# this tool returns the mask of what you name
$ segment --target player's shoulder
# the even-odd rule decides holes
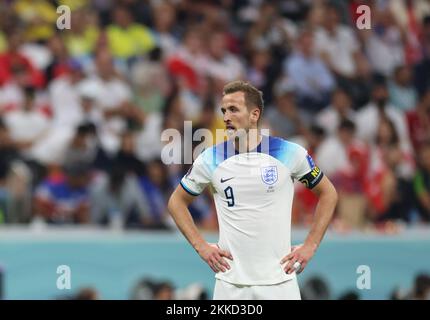
[[[296,164],[306,157],[307,153],[306,149],[299,144],[282,138],[273,136],[269,136],[268,139],[269,143],[268,154],[282,163],[286,166],[290,168],[294,167]]]
[[[206,160],[214,155],[219,154],[223,155],[226,151],[225,148],[226,150],[227,141],[223,141],[223,142],[206,147],[199,155],[197,158],[205,159]]]
[[[215,169],[221,163],[227,159],[231,156],[235,154],[234,149],[228,147],[227,141],[226,141],[210,146],[206,148],[199,154],[195,160],[195,164],[201,164],[212,169]]]
[[[272,136],[267,136],[267,138],[269,142],[269,148],[271,152],[277,152],[277,151],[285,153],[286,152],[290,153],[299,152],[299,153],[306,152],[306,149],[298,143],[284,139],[280,137]]]

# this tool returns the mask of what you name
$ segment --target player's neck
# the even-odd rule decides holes
[[[257,148],[259,144],[260,144],[262,140],[262,136],[259,131],[258,129],[251,129],[247,134],[241,137],[235,137],[234,141],[233,142],[235,146],[235,149],[240,152],[248,152]]]

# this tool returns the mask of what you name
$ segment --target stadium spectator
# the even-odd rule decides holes
[[[133,300],[173,300],[174,298],[175,289],[172,283],[169,281],[164,280],[160,281],[150,278],[142,278],[132,289],[130,299]]]
[[[359,43],[351,27],[340,23],[340,15],[337,6],[333,5],[326,5],[323,26],[322,28],[318,28],[315,33],[315,46],[317,51],[320,55],[333,74],[337,79],[338,84],[348,85],[352,85],[352,81],[357,77],[357,61],[362,53],[361,52]]]
[[[4,121],[9,131],[12,140],[20,151],[23,157],[29,160],[35,160],[32,149],[47,134],[50,126],[49,119],[41,111],[36,109],[36,96],[38,92],[34,87],[29,86],[24,88],[24,92],[25,100],[21,109],[12,110],[4,116]]]
[[[254,85],[260,88],[266,87],[267,83],[269,82],[267,76],[268,72],[267,71],[271,64],[271,56],[268,50],[258,50],[251,52],[250,65],[246,73],[246,79]]]
[[[265,3],[262,2],[253,25],[251,25],[246,35],[245,42],[246,51],[251,52],[263,50],[266,50],[272,53],[283,54],[291,43],[296,31],[295,27],[289,29],[286,26],[286,22],[282,18],[277,11],[276,6],[272,3],[267,2]]]
[[[423,58],[420,63],[416,64],[414,67],[414,83],[417,90],[421,96],[430,86],[430,81],[428,75],[430,72],[430,15],[427,15],[423,20],[421,42]]]
[[[421,147],[419,153],[419,168],[416,173],[414,179],[414,187],[415,195],[418,201],[418,207],[420,214],[422,220],[428,223],[430,222],[430,141],[429,141]]]
[[[406,33],[405,50],[405,60],[408,65],[414,65],[419,62],[420,62],[423,57],[422,44],[420,40],[422,29],[421,22],[425,16],[430,14],[430,5],[426,0],[402,1],[395,0],[397,1],[390,1],[388,5],[390,10],[393,14],[398,24]]]
[[[311,122],[311,116],[307,112],[296,105],[296,96],[295,91],[296,89],[292,81],[285,80],[278,83],[275,89],[275,106],[268,109],[264,119],[270,124],[271,134],[281,137],[285,139],[296,136],[304,135]]]
[[[208,147],[218,140],[217,136],[217,131],[222,130],[223,132],[225,125],[222,116],[219,111],[215,103],[215,98],[211,95],[209,95],[204,102],[203,108],[199,119],[196,127],[193,134],[195,134],[200,128],[205,130],[209,129],[212,135],[212,139],[208,139],[203,141],[205,147]]]
[[[328,105],[330,92],[335,87],[335,81],[330,71],[324,63],[314,52],[314,33],[308,29],[304,29],[298,37],[296,50],[292,54],[285,62],[284,69],[287,76],[295,83],[297,90],[298,105],[303,108],[311,112],[319,111]]]
[[[177,13],[175,7],[171,4],[167,2],[162,2],[154,5],[153,9],[154,29],[155,38],[158,45],[161,49],[161,52],[164,58],[171,56],[176,50],[179,44],[178,40],[179,34],[181,30],[176,23],[176,17]]]
[[[339,127],[340,123],[344,120],[349,120],[353,122],[355,121],[356,113],[352,107],[352,101],[350,96],[344,89],[338,88],[333,91],[330,105],[315,116],[315,121],[320,127],[324,129],[326,133],[330,135],[336,133]]]
[[[416,106],[418,97],[417,93],[412,83],[412,76],[411,69],[407,66],[399,66],[395,68],[393,76],[393,81],[390,81],[388,86],[390,98],[390,103],[399,110],[403,112],[412,110]]]
[[[127,129],[127,119],[131,122],[137,122],[141,123],[143,120],[143,114],[132,103],[132,92],[130,87],[118,74],[115,68],[111,54],[107,51],[98,51],[95,58],[97,70],[96,76],[90,77],[79,85],[86,86],[90,86],[94,87],[95,102],[97,106],[101,111],[103,115],[100,130],[100,136],[103,147],[109,152],[114,152],[118,150],[120,143],[120,134]]]
[[[406,35],[403,29],[401,28],[390,10],[382,10],[376,6],[372,12],[372,23],[373,27],[362,34],[364,34],[365,50],[372,68],[375,72],[383,74],[385,76],[390,77],[397,66],[405,64],[405,49]]]
[[[90,180],[88,165],[83,163],[74,163],[66,167],[63,171],[52,173],[36,188],[34,199],[34,220],[41,219],[50,224],[85,224],[90,222],[90,208],[88,187]]]
[[[382,119],[378,127],[375,144],[371,151],[369,183],[367,184],[366,193],[368,195],[371,206],[371,216],[373,221],[380,222],[388,220],[400,220],[405,222],[409,222],[413,199],[409,196],[412,192],[411,176],[413,173],[413,164],[410,164],[409,155],[402,150],[399,137],[392,122],[387,119]]]
[[[161,282],[156,285],[154,289],[153,300],[173,300],[174,298],[174,289],[173,285],[169,282]]]
[[[226,33],[220,30],[212,32],[208,42],[209,60],[206,68],[207,68],[206,74],[216,81],[220,81],[222,84],[237,79],[242,79],[244,75],[244,67],[238,57],[229,52],[227,46],[227,37]]]
[[[55,23],[58,17],[56,13],[56,7],[49,1],[44,0],[40,1],[35,5],[31,0],[18,0],[13,2],[12,7],[19,18],[24,24],[25,35],[26,39],[30,41],[45,40],[49,39],[53,35]]]
[[[130,130],[125,132],[121,135],[121,143],[120,148],[112,158],[111,161],[111,170],[114,166],[119,164],[124,166],[127,170],[127,172],[135,175],[139,177],[144,173],[145,169],[145,164],[137,157],[136,152],[136,133]]]
[[[338,300],[360,300],[360,296],[359,295],[356,291],[352,290],[350,290],[343,293],[343,294],[339,296]]]
[[[366,145],[356,138],[355,132],[356,128],[352,121],[345,119],[340,122],[336,133],[324,140],[318,148],[315,157],[324,173],[332,180],[337,189],[339,194],[338,213],[339,222],[350,228],[359,228],[364,227],[366,220],[367,200],[364,193],[367,183],[367,175],[369,164],[369,151]]]
[[[182,84],[182,86],[194,91],[199,91],[202,79],[201,78],[205,75],[208,62],[208,56],[204,49],[203,41],[201,31],[196,27],[194,26],[187,29],[184,35],[182,43],[173,55],[168,58],[166,62],[169,73]]]
[[[76,60],[69,59],[66,63],[67,65],[68,72],[57,78],[52,80],[49,85],[49,90],[53,120],[53,123],[56,127],[60,127],[68,129],[75,127],[79,123],[84,120],[84,116],[78,90],[78,83],[85,78],[82,65]]]
[[[23,78],[20,82],[29,85],[40,87],[46,83],[42,72],[36,68],[28,58],[20,52],[20,48],[24,41],[22,33],[18,30],[14,30],[14,32],[7,34],[8,50],[0,55],[0,85],[3,85],[9,81],[14,81],[19,70],[19,75]]]
[[[76,129],[73,137],[67,147],[64,158],[64,162],[66,166],[75,163],[85,163],[92,166],[96,160],[97,153],[98,149],[97,148],[98,146],[96,140],[96,129],[94,125],[90,123],[81,123]]]
[[[370,157],[368,169],[362,175],[374,180],[373,185],[366,188],[367,205],[381,215],[389,209],[391,201],[382,202],[384,192],[401,192],[402,179],[409,180],[415,175],[414,158],[420,159],[421,148],[430,137],[430,79],[430,6],[425,0],[409,1],[299,1],[267,2],[261,1],[191,2],[87,1],[64,1],[72,10],[70,30],[55,31],[55,20],[59,17],[50,1],[3,1],[0,12],[0,115],[4,125],[0,125],[0,153],[17,175],[14,184],[5,186],[13,198],[13,218],[17,221],[28,221],[28,213],[19,214],[19,201],[35,194],[30,187],[38,184],[46,174],[65,164],[71,166],[82,161],[90,163],[92,175],[101,175],[120,163],[139,176],[145,167],[160,156],[164,146],[183,150],[183,143],[160,140],[163,129],[175,129],[184,134],[184,120],[193,120],[193,129],[209,128],[215,137],[216,129],[224,128],[218,107],[222,85],[227,79],[243,77],[263,91],[267,107],[264,125],[305,146],[315,155],[336,139],[350,135],[349,129],[336,130],[342,122],[351,121],[358,127],[352,146],[368,144]],[[314,203],[309,193],[297,186],[298,195],[294,213],[303,212],[303,216],[294,216],[294,222],[305,223]],[[359,4],[368,4],[372,11],[372,29],[359,31],[355,25],[358,16],[356,10]],[[179,164],[167,164],[165,179],[175,181],[186,167]],[[211,217],[211,205],[204,201],[196,207],[196,216]],[[355,152],[333,159],[334,164],[345,159],[355,165],[360,154]],[[388,86],[372,80],[375,73],[385,75]],[[284,76],[296,86],[281,93]],[[156,193],[164,194],[168,187],[163,184],[155,187]],[[85,133],[81,126],[91,122],[92,129]],[[391,143],[395,134],[400,142],[400,154],[396,143]],[[353,212],[357,206],[349,204],[344,211]],[[28,113],[26,101],[33,101]],[[39,130],[47,135],[35,137]],[[158,180],[153,172],[151,182]]]
[[[13,140],[7,127],[2,117],[0,117],[0,153],[2,161],[6,163],[9,163],[15,159],[19,157],[18,152],[17,145]]]
[[[71,28],[69,29],[63,30],[65,34],[64,38],[65,44],[70,56],[74,58],[85,67],[88,67],[91,63],[91,56],[96,47],[97,40],[100,34],[100,30],[97,24],[97,16],[85,8],[81,8],[72,12],[71,19]]]
[[[406,119],[405,115],[394,107],[389,102],[389,95],[387,85],[385,80],[380,78],[376,78],[372,88],[372,99],[368,104],[358,111],[356,119],[358,137],[368,143],[374,141],[380,121],[385,118],[390,120],[394,125],[395,129],[400,141],[400,147],[406,152],[411,153],[412,150],[407,127]]]
[[[167,173],[168,172],[161,160],[154,159],[147,164],[146,170],[146,174],[141,176],[139,180],[140,187],[148,199],[148,203],[151,209],[152,220],[161,225],[170,217],[167,210],[167,201],[172,189],[172,185]]]
[[[340,174],[338,183],[342,185],[343,180],[343,188],[352,191],[359,191],[363,187],[355,184],[359,184],[366,173],[367,168],[366,153],[366,145],[355,137],[356,127],[352,121],[345,119],[340,122],[337,129],[336,134],[328,137],[318,146],[315,157],[320,165],[320,167],[330,178]],[[345,174],[345,180],[340,177]],[[353,184],[348,187],[348,183]],[[352,158],[356,155],[356,159]],[[346,177],[350,175],[352,177]]]
[[[158,113],[162,111],[164,100],[171,89],[171,85],[168,73],[163,64],[161,48],[156,48],[148,54],[148,59],[136,63],[131,71],[131,80],[134,87],[134,97],[133,101],[139,109],[146,113]]]
[[[419,102],[415,109],[412,110],[407,113],[407,116],[409,132],[413,146],[416,152],[418,151],[422,143],[430,139],[430,87],[422,97]]]
[[[155,40],[152,35],[150,30],[145,26],[135,22],[130,10],[125,6],[118,5],[112,10],[113,19],[113,23],[108,26],[106,30],[110,50],[115,58],[124,60],[128,63],[132,63],[139,55],[147,53],[155,47]]]
[[[63,75],[69,74],[71,71],[71,66],[69,62],[70,60],[70,56],[64,41],[64,38],[58,34],[56,34],[50,38],[47,45],[50,52],[51,57],[45,69],[45,78],[48,83],[52,80],[59,77]]]
[[[314,276],[308,279],[301,289],[301,294],[302,300],[327,300],[331,299],[331,290],[327,281],[323,278],[319,276]]]
[[[414,285],[412,290],[407,299],[416,300],[429,300],[430,298],[430,277],[429,275],[424,273],[420,273],[415,277],[414,281]]]
[[[94,288],[92,287],[84,287],[86,288],[81,288],[72,299],[75,300],[99,300],[100,298],[99,292]]]
[[[30,214],[31,181],[34,181],[38,178],[32,176],[30,169],[21,159],[17,145],[11,138],[8,130],[0,116],[0,175],[2,180],[0,189],[2,206],[3,214],[3,222],[9,223],[24,222],[28,222]]]
[[[150,210],[146,196],[141,192],[135,175],[128,173],[126,168],[122,163],[117,163],[112,167],[107,175],[102,175],[97,178],[91,186],[90,195],[90,201],[91,219],[94,223],[111,226],[113,228],[135,228],[150,227],[153,222],[151,218]]]
[[[7,42],[5,33],[0,26],[0,54],[1,54],[7,50]],[[2,18],[1,16],[0,20],[2,20],[3,16],[2,14]]]

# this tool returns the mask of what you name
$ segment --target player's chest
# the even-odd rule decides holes
[[[292,184],[290,172],[283,164],[278,161],[265,158],[261,159],[257,158],[251,159],[243,158],[233,160],[221,165],[214,173],[212,181],[212,185],[217,193],[228,193],[230,189],[247,196],[262,196],[272,194],[281,190],[290,183]]]

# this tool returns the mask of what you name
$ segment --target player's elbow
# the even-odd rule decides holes
[[[333,200],[332,200],[334,204],[334,206],[335,208],[338,202],[339,196],[337,191],[333,186],[332,195]]]
[[[170,197],[167,204],[167,208],[169,213],[172,217],[175,217],[176,212],[181,211],[181,208],[186,207],[186,205],[179,192],[177,191],[179,190],[175,190]]]
[[[178,207],[177,206],[177,196],[174,191],[168,200],[167,207],[168,211],[171,216],[173,216],[174,208]]]
[[[328,185],[327,189],[326,187],[326,196],[330,201],[334,207],[337,205],[338,199],[338,195],[337,191],[331,182]]]
[[[338,200],[338,194],[334,186],[331,182],[331,181],[326,178],[322,187],[320,191],[320,198],[325,202],[330,204],[333,208],[336,207]]]

